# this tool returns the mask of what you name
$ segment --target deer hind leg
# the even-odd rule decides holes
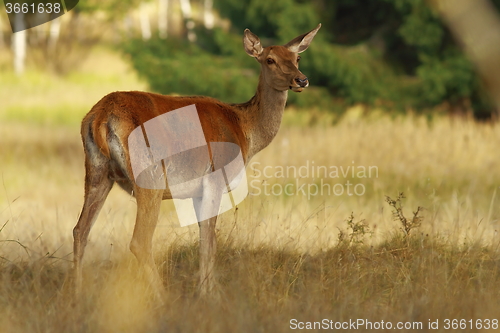
[[[152,250],[152,242],[155,229],[157,224],[163,192],[162,190],[153,190],[141,188],[137,186],[135,188],[135,194],[137,202],[137,216],[132,239],[130,245],[130,249],[137,259],[142,268],[147,279],[160,301],[164,293],[163,283],[154,261]]]
[[[106,199],[108,194],[112,187],[114,182],[108,177],[109,173],[109,162],[104,156],[98,153],[92,154],[86,151],[86,157],[85,196],[84,203],[81,214],[77,223],[73,230],[74,244],[74,283],[75,291],[77,295],[81,293],[82,279],[82,261],[90,230],[96,219]]]

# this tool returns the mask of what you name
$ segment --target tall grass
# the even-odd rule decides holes
[[[313,322],[329,319],[338,322],[361,319],[377,322],[422,322],[424,331],[430,322],[438,320],[440,330],[445,331],[445,319],[490,320],[499,319],[499,215],[497,191],[500,178],[497,149],[500,133],[498,124],[481,124],[471,120],[436,117],[432,120],[415,116],[393,118],[373,112],[370,117],[360,117],[358,108],[351,109],[341,120],[320,113],[289,110],[285,112],[284,125],[274,142],[253,160],[247,171],[251,194],[237,209],[223,214],[218,220],[217,297],[202,300],[196,296],[198,262],[196,226],[179,227],[172,202],[163,203],[155,241],[155,256],[168,293],[164,307],[156,304],[128,249],[135,217],[135,200],[116,188],[112,191],[90,235],[84,270],[84,293],[78,301],[71,297],[69,278],[72,255],[72,229],[77,220],[83,200],[83,155],[77,124],[79,117],[111,87],[140,87],[141,83],[129,78],[115,85],[123,77],[116,71],[114,78],[97,83],[91,75],[67,81],[35,74],[54,85],[44,93],[22,94],[2,80],[0,92],[6,101],[0,113],[0,332],[281,332],[290,330],[290,320]],[[407,197],[400,200],[402,214],[408,218],[421,205],[423,219],[410,232],[404,233],[400,218],[396,219],[386,197],[396,198],[400,191]],[[375,166],[378,172],[364,178],[348,172],[338,177],[312,174],[313,166],[342,169]],[[363,195],[334,194],[313,194],[315,186],[344,184],[348,181],[364,188]],[[29,80],[13,83],[26,93],[38,86]],[[62,111],[66,101],[79,101],[68,106],[71,116],[66,120],[57,120]],[[32,108],[28,121],[14,110],[21,105]],[[287,184],[294,188],[303,185],[305,192],[279,193]],[[71,98],[62,93],[67,82]],[[292,175],[301,168],[309,173]]]
[[[192,331],[197,332],[250,331],[277,332],[290,330],[290,320],[317,321],[327,318],[337,321],[362,318],[374,321],[414,321],[428,324],[428,320],[461,319],[493,319],[498,313],[499,285],[497,175],[491,171],[497,160],[491,152],[497,137],[497,126],[458,120],[436,119],[431,125],[417,118],[342,121],[335,126],[285,127],[272,145],[254,159],[260,164],[249,170],[249,179],[278,184],[293,183],[294,179],[253,177],[266,166],[304,166],[307,160],[323,165],[375,165],[379,167],[379,178],[350,179],[365,184],[366,192],[363,196],[321,196],[251,195],[235,210],[221,216],[218,229],[220,249],[218,256],[219,301],[196,298],[197,268],[197,226],[178,228],[172,203],[164,202],[156,235],[155,251],[168,293],[167,305],[158,309],[127,248],[134,222],[135,201],[120,190],[113,190],[90,236],[85,268],[86,293],[73,308],[68,286],[68,275],[71,257],[71,232],[81,208],[83,189],[83,158],[77,130],[72,127],[27,125],[12,123],[0,125],[3,135],[0,144],[2,185],[0,199],[0,223],[5,224],[0,233],[2,324],[6,331],[40,331],[111,332]],[[419,205],[424,207],[422,224],[406,238],[384,195],[396,196],[399,191],[405,191],[402,210],[407,218]],[[339,229],[349,233],[347,219],[352,211],[354,222],[364,219],[369,232],[360,234],[362,242],[338,242]],[[316,179],[302,178],[299,183],[314,184]],[[475,144],[467,150],[466,134]],[[326,179],[330,184],[346,179]]]

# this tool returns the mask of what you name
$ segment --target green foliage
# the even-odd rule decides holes
[[[376,99],[384,93],[384,82],[389,80],[391,75],[390,70],[378,59],[373,56],[366,47],[349,48],[326,43],[322,43],[314,48],[309,49],[304,58],[310,58],[309,62],[305,61],[302,69],[311,79],[315,85],[320,85],[325,86],[336,95],[344,98],[349,102],[353,103],[357,102],[370,103],[374,103]]]
[[[442,59],[436,57],[422,56],[422,64],[417,69],[417,75],[422,81],[421,90],[422,101],[431,104],[437,104],[444,100],[456,101],[462,98],[466,98],[471,97],[477,87],[475,75],[471,63],[461,54],[455,50],[445,54]]]
[[[323,22],[323,28],[304,58],[302,69],[311,79],[312,85],[325,87],[331,95],[344,98],[347,103],[362,103],[387,105],[401,109],[410,106],[414,108],[425,108],[434,106],[446,101],[453,103],[468,99],[475,105],[481,105],[483,109],[488,105],[472,66],[459,49],[437,15],[427,5],[424,0],[342,0],[336,1],[318,0],[307,2],[295,0],[281,0],[277,1],[251,0],[244,4],[240,1],[230,0],[220,0],[215,2],[223,16],[227,16],[240,31],[248,26],[260,35],[283,43],[289,39],[314,27],[319,21]]]
[[[280,39],[281,43],[285,41],[314,28],[318,23],[319,19],[314,7],[309,3],[301,1],[289,0],[277,0],[273,1],[265,0],[252,0],[248,1],[234,0],[217,0],[214,4],[221,14],[221,15],[230,19],[236,31],[240,32],[249,27],[256,34],[264,38]]]
[[[153,90],[164,94],[203,95],[211,96],[227,102],[243,102],[250,99],[254,93],[258,78],[256,68],[248,68],[252,63],[251,59],[246,55],[246,62],[241,62],[235,57],[230,57],[232,47],[227,45],[219,48],[222,55],[210,53],[193,44],[171,38],[167,40],[153,39],[147,43],[139,39],[133,40],[124,47],[125,51],[131,55],[133,65],[142,77],[146,79]]]
[[[109,0],[105,1],[95,0],[87,0],[83,1],[79,1],[78,5],[74,8],[77,12],[92,13],[99,11],[104,12],[109,19],[113,18],[115,19],[125,15],[129,11],[137,7],[144,0]]]
[[[398,30],[399,35],[404,39],[407,44],[425,50],[433,51],[438,49],[441,45],[444,33],[443,27],[437,19],[427,7],[418,7],[413,10],[411,14],[407,15],[405,19]]]
[[[403,110],[409,107],[416,110],[429,108],[447,102],[451,105],[463,105],[466,100],[481,114],[491,113],[493,108],[469,60],[465,57],[440,19],[427,5],[425,0],[314,0],[310,1],[296,0],[215,0],[214,5],[221,15],[231,21],[233,27],[229,33],[217,28],[212,31],[197,30],[199,40],[195,46],[171,39],[167,42],[156,40],[146,43],[134,40],[125,47],[126,52],[132,55],[134,65],[141,75],[146,78],[154,90],[165,93],[196,94],[210,95],[228,102],[239,102],[249,99],[254,92],[257,79],[257,66],[251,66],[251,62],[242,49],[241,37],[244,29],[249,28],[260,37],[264,45],[283,44],[291,39],[312,29],[320,22],[324,24],[309,50],[302,55],[301,69],[310,79],[312,88],[301,94],[290,94],[289,103],[301,106],[315,105],[326,109],[339,109],[331,106],[333,100],[343,100],[345,104],[362,103]],[[495,5],[500,5],[500,0],[494,0]]]
[[[471,100],[474,105],[487,105],[487,99],[471,64],[455,43],[449,32],[434,12],[426,5],[425,0],[383,0],[386,2],[391,3],[401,16],[397,33],[405,45],[413,49],[413,53],[417,55],[418,59],[408,71],[415,75],[419,80],[418,84],[412,93],[418,94],[418,101],[412,106],[419,107],[427,107],[437,105],[445,101],[455,104],[467,99]],[[406,61],[404,56],[398,61]]]

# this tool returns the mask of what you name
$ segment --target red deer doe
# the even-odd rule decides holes
[[[82,212],[73,231],[74,241],[74,269],[75,289],[77,293],[81,290],[82,278],[82,261],[90,230],[115,182],[136,198],[137,206],[136,221],[130,248],[143,268],[146,276],[157,293],[162,294],[164,287],[152,256],[152,241],[159,214],[161,201],[173,198],[170,189],[149,189],[138,186],[133,176],[128,138],[133,130],[154,118],[174,110],[194,104],[207,142],[226,142],[239,145],[245,166],[256,153],[269,145],[279,130],[289,90],[300,92],[309,85],[308,78],[297,69],[300,58],[298,54],[306,50],[320,28],[320,23],[315,29],[292,40],[284,46],[262,47],[260,39],[247,28],[244,32],[243,42],[246,53],[260,62],[261,70],[256,94],[247,102],[240,104],[227,104],[209,97],[177,97],[137,91],[111,93],[100,100],[83,119],[81,132],[85,154],[85,197]],[[215,286],[214,267],[216,248],[216,215],[199,223],[200,233],[200,294],[210,293]],[[192,198],[199,210],[203,211],[221,197],[214,196],[209,182],[201,181],[185,196]],[[211,157],[203,166],[197,161],[184,160],[175,167],[163,169],[165,173],[176,171],[172,179],[182,181],[184,168],[196,168],[202,176],[215,169]]]

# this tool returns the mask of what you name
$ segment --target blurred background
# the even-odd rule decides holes
[[[74,10],[58,19],[18,34],[12,35],[5,11],[0,12],[0,72],[5,81],[17,81],[13,74],[27,82],[29,77],[49,75],[71,82],[77,74],[90,83],[92,74],[110,74],[116,66],[116,72],[137,75],[139,79],[127,82],[122,80],[123,88],[135,88],[138,83],[150,90],[162,93],[209,95],[228,102],[246,101],[253,95],[258,75],[258,68],[241,49],[243,29],[248,28],[261,37],[265,45],[286,43],[290,39],[311,29],[320,22],[324,25],[301,65],[311,80],[311,87],[305,95],[290,94],[289,104],[298,108],[314,108],[340,116],[350,106],[359,104],[387,112],[468,115],[485,121],[497,113],[497,107],[487,93],[488,88],[476,73],[473,64],[462,50],[460,36],[454,36],[439,11],[439,4],[446,6],[447,1],[403,0],[279,0],[275,1],[257,0],[127,0],[81,1]],[[30,101],[9,101],[8,96],[3,96],[0,118],[21,118]],[[80,119],[83,110],[63,110],[43,116],[69,120],[71,114]],[[494,0],[490,3],[498,9],[500,1]],[[126,70],[119,67],[123,62],[130,66]]]
[[[500,307],[500,210],[498,190],[500,185],[499,123],[500,101],[500,0],[82,0],[73,10],[58,19],[14,35],[0,2],[0,332],[165,332],[167,327],[180,332],[289,332],[289,319],[317,320],[321,318],[423,321],[452,318],[497,318]],[[83,205],[84,159],[79,126],[84,115],[107,93],[122,90],[143,90],[167,94],[212,96],[227,102],[245,102],[255,94],[260,65],[243,51],[242,34],[247,27],[261,38],[263,45],[281,44],[318,26],[323,25],[310,46],[301,56],[300,67],[311,83],[301,94],[290,92],[281,128],[275,140],[252,160],[246,171],[251,193],[237,208],[221,215],[216,223],[220,248],[218,260],[224,302],[215,306],[196,299],[198,225],[180,228],[172,202],[163,202],[155,242],[155,257],[170,297],[159,315],[146,306],[152,300],[137,279],[135,261],[128,248],[135,221],[136,201],[122,190],[113,188],[90,234],[84,265],[86,290],[79,312],[69,305],[69,275],[72,258],[72,231]],[[338,169],[338,177],[312,174],[314,168]],[[278,173],[286,167],[308,170],[306,176]],[[326,186],[344,188],[343,193],[318,192]],[[347,182],[357,188],[359,194],[349,195]],[[291,185],[292,195],[279,190]],[[403,223],[413,221],[409,233]],[[362,169],[377,171],[363,175]]]

